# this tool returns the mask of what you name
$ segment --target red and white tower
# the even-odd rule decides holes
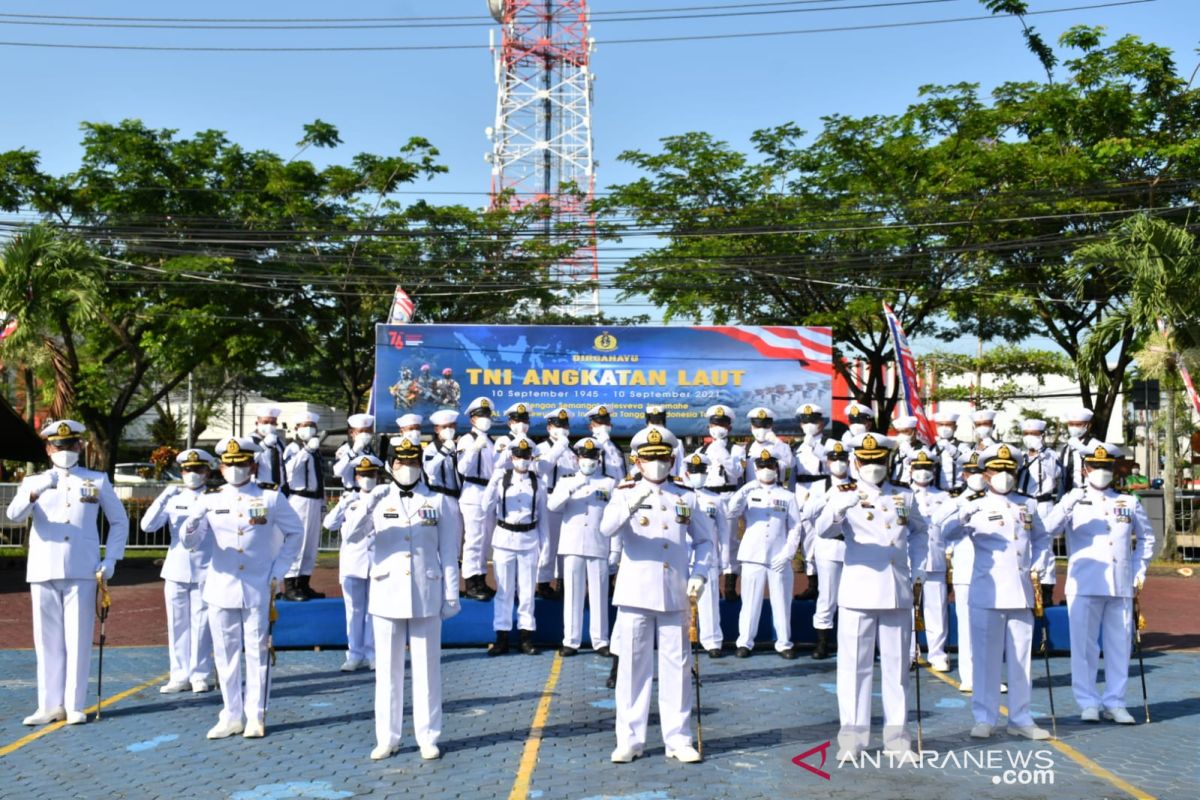
[[[583,282],[597,282],[599,275],[594,233],[596,220],[588,211],[594,192],[595,180],[591,118],[593,76],[589,64],[594,41],[589,35],[590,21],[587,0],[488,0],[489,9],[502,28],[499,48],[491,36],[498,90],[495,126],[487,131],[493,147],[486,157],[492,167],[491,195],[493,205],[504,204],[517,208],[537,203],[547,203],[552,213],[546,224],[546,236],[555,236],[567,226],[587,242],[554,266],[551,277],[565,288]],[[598,287],[586,293],[571,293],[563,308],[579,315],[599,312]]]

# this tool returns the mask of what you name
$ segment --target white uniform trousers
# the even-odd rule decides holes
[[[909,655],[913,613],[910,609],[864,610],[839,607],[837,675],[837,688],[840,724],[838,739],[839,748],[860,749],[867,747],[870,735],[873,675],[876,639],[879,645],[883,717],[883,741],[886,749],[907,750],[911,745],[907,729],[907,697],[910,662]]]
[[[969,584],[953,583],[956,610],[957,654],[957,664],[960,683],[972,687],[973,677],[969,596]]]
[[[1069,620],[1073,693],[1080,708],[1124,708],[1133,626],[1131,598],[1087,595],[1068,595],[1067,600]],[[1102,698],[1096,686],[1100,655],[1099,636],[1103,639],[1105,691]]]
[[[1007,671],[1009,723],[1020,728],[1034,724],[1030,708],[1031,694],[1031,648],[1033,625],[1032,611],[1028,609],[982,609],[972,608],[970,612],[971,640],[974,646],[972,665],[972,711],[976,722],[996,726],[998,721],[1003,667],[1006,659]]]
[[[818,593],[813,620],[814,628],[820,630],[831,630],[834,626],[834,619],[837,608],[838,591],[843,566],[843,562],[834,560],[816,559],[816,571],[818,578]]]
[[[548,535],[546,541],[539,551],[537,578],[538,583],[548,583],[562,574],[561,560],[558,556],[558,551],[562,520],[562,514],[558,512],[547,512],[547,529]]]
[[[578,649],[581,645],[585,587],[590,615],[589,635],[593,649],[609,645],[609,624],[608,620],[609,594],[608,564],[606,558],[565,555],[563,559],[564,605],[564,646]]]
[[[701,646],[706,650],[721,649],[724,641],[720,618],[720,593],[719,584],[720,572],[714,564],[707,573],[705,587],[697,603],[699,626],[698,634]]]
[[[655,639],[658,645],[658,707],[664,745],[672,751],[691,744],[692,689],[690,682],[691,653],[688,641],[686,612],[659,612],[619,606],[614,637],[620,644],[617,680],[615,693],[617,747],[641,750],[645,747],[653,674]]]
[[[296,577],[300,575],[311,575],[315,568],[321,536],[323,503],[321,499],[300,497],[293,494],[287,498],[289,505],[295,510],[301,521],[304,533],[302,545],[299,554],[287,572],[285,577]]]
[[[480,503],[484,489],[467,483],[463,490],[463,495],[460,501],[460,509],[464,527],[462,554],[462,575],[464,579],[486,574],[487,568],[486,558],[491,546],[492,533],[495,526],[495,517],[494,512],[485,513]]]
[[[343,595],[346,619],[348,647],[347,659],[362,660],[375,660],[375,652],[373,628],[368,611],[370,580],[366,578],[343,576],[340,582]]]
[[[187,583],[164,580],[164,591],[169,640],[170,681],[175,683],[206,680],[213,667],[213,644],[208,622],[207,606],[202,598],[203,584],[198,582]]]
[[[208,612],[216,665],[224,705],[220,718],[223,723],[240,722],[244,715],[247,720],[263,720],[269,688],[266,684],[268,660],[267,640],[269,604],[265,603],[261,607],[225,609],[209,605]],[[246,673],[244,700],[242,663],[243,642],[245,646]]]
[[[377,744],[395,748],[402,740],[403,696],[406,642],[412,655],[413,723],[416,740],[419,746],[435,745],[440,737],[442,726],[442,686],[440,660],[441,654],[442,620],[439,616],[405,619],[395,619],[373,616],[372,620],[377,652],[375,691],[375,723]]]
[[[493,629],[497,631],[510,631],[512,627],[512,616],[515,590],[518,618],[518,629],[532,631],[536,629],[534,609],[534,594],[536,587],[538,548],[518,551],[496,547],[492,549],[496,586],[496,593],[493,599]]]
[[[945,648],[948,628],[947,601],[947,585],[945,581],[945,573],[927,575],[922,587],[924,624],[928,656],[930,661],[947,657]],[[912,652],[914,659],[919,653],[919,642],[914,628]]]
[[[753,649],[761,613],[764,583],[768,592],[776,639],[775,650],[781,652],[792,648],[790,636],[790,616],[794,583],[794,574],[790,561],[781,570],[775,570],[766,565],[743,561],[741,568],[741,591],[742,605],[739,620],[739,633],[736,646]]]
[[[67,712],[81,712],[85,709],[95,615],[96,583],[94,579],[77,580],[57,579],[31,583],[34,640],[37,661],[38,711],[50,711],[63,706]]]

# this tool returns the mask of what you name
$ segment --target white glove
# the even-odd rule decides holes
[[[480,435],[471,436],[472,440],[469,448],[476,452],[477,452],[483,449],[488,443],[488,439],[486,435]]]
[[[641,480],[636,487],[629,491],[628,496],[628,506],[631,513],[637,509],[637,506],[641,504],[645,499],[649,497],[653,490],[652,486],[648,480]]]
[[[551,427],[549,433],[549,438],[556,443],[560,441],[566,437],[567,433],[565,429],[558,427]]]
[[[95,573],[98,575],[102,575],[104,580],[107,581],[111,579],[115,570],[115,559],[109,558],[105,558],[96,566]]]
[[[699,576],[694,576],[688,580],[687,587],[687,594],[689,598],[699,598],[702,594],[705,588],[705,579]]]
[[[320,448],[320,438],[316,436],[312,436],[304,445],[307,450],[311,452],[317,452]]]
[[[838,491],[831,502],[836,517],[842,518],[845,514],[859,502],[859,498],[856,492],[852,491]]]
[[[270,433],[263,437],[263,447],[274,447],[279,442],[277,435],[274,433]]]
[[[773,557],[770,564],[771,571],[779,572],[784,571],[792,559],[785,553],[781,553]]]
[[[592,433],[592,437],[598,442],[603,443],[610,440],[610,436],[607,430],[598,429]]]
[[[457,615],[461,610],[461,605],[459,599],[452,599],[446,598],[443,602],[441,610],[441,619],[447,620]]]
[[[42,473],[26,478],[25,481],[31,494],[38,495],[53,489],[57,486],[58,478],[58,470],[52,468]]]
[[[621,555],[620,552],[614,552],[609,554],[608,561],[608,566],[610,574],[615,573],[619,565]]]
[[[1144,587],[1146,574],[1142,573],[1135,576],[1134,582],[1134,586],[1136,590],[1140,591]]]
[[[503,437],[496,440],[494,447],[496,453],[501,453],[508,449],[510,441],[507,437]]]
[[[588,477],[582,473],[576,473],[568,478],[569,482],[569,490],[572,494],[587,485],[588,481]]]

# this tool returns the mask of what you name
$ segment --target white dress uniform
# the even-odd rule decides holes
[[[856,484],[844,484],[833,491],[816,523],[817,535],[831,539],[842,533],[845,540],[844,566],[838,596],[839,611],[837,680],[840,724],[838,741],[841,751],[858,752],[867,746],[870,737],[873,660],[878,639],[884,716],[883,741],[887,750],[907,752],[911,746],[907,726],[907,699],[913,608],[912,584],[922,576],[909,567],[926,563],[928,524],[908,489],[859,480]],[[857,456],[886,464],[886,455],[892,443],[885,437],[869,433],[854,439]]]
[[[916,417],[907,415],[894,418],[892,424],[896,431],[894,438],[896,446],[890,458],[888,481],[894,485],[903,486],[909,486],[911,482],[910,473],[910,461],[916,457],[917,452],[921,447],[921,443],[915,440],[915,432],[918,422]]]
[[[820,638],[821,632],[833,629],[845,553],[845,538],[828,538],[817,535],[816,523],[829,498],[840,486],[853,482],[847,473],[843,476],[827,475],[821,480],[806,484],[798,481],[796,485],[797,501],[801,501],[803,490],[803,501],[801,506],[804,534],[804,549],[806,565],[811,564],[817,579],[818,590],[812,622]],[[828,439],[822,447],[826,454],[848,452],[842,442]]]
[[[696,494],[669,480],[658,484],[645,479],[620,483],[604,512],[600,529],[604,535],[620,537],[622,552],[613,601],[618,608],[614,645],[619,660],[616,693],[616,735],[618,748],[638,755],[644,750],[650,705],[655,640],[658,646],[658,707],[664,743],[669,756],[691,746],[690,718],[692,709],[690,679],[691,652],[688,641],[688,609],[687,584],[690,578],[703,579],[712,566],[714,536],[711,519],[697,507]],[[664,429],[652,427],[641,440],[635,439],[631,445],[635,452],[640,444],[664,444],[673,451],[675,437]]]
[[[357,489],[343,491],[338,503],[326,515],[322,524],[326,529],[340,533],[341,541],[339,551],[339,581],[342,592],[346,622],[348,649],[343,671],[352,671],[365,664],[372,665],[375,660],[373,626],[368,614],[370,591],[370,569],[373,538],[370,534],[351,539],[350,535],[367,512],[367,494]],[[363,460],[376,469],[382,469],[382,462],[371,456],[364,456]]]
[[[731,521],[728,517],[728,497],[742,485],[744,476],[744,461],[733,453],[738,447],[730,447],[727,439],[714,439],[698,450],[709,463],[704,484],[705,491],[719,495],[721,511],[725,516],[723,523],[717,527],[716,534],[719,538],[717,544],[718,564],[721,574],[730,575],[737,573],[736,553],[739,541]],[[716,583],[710,583],[713,589],[712,596],[703,595],[701,601],[701,625],[703,630],[705,617],[709,612],[703,611],[706,605],[719,610],[719,593]],[[714,406],[705,411],[708,417],[728,418],[732,424],[734,412],[726,406]],[[714,632],[718,638],[721,634],[719,627]],[[718,641],[710,636],[708,641]]]
[[[577,649],[581,646],[585,589],[590,610],[590,637],[593,650],[609,645],[609,591],[608,568],[610,540],[599,532],[601,519],[616,483],[614,479],[600,475],[598,470],[591,475],[578,474],[560,479],[547,500],[547,510],[552,514],[557,513],[561,520],[561,534],[557,551],[562,558],[564,587],[564,630],[563,647]],[[588,438],[579,444],[585,448],[590,443],[592,447],[579,452],[593,454],[596,450],[594,440]]]
[[[99,514],[102,510],[109,525],[104,561],[110,566],[123,557],[128,534],[128,517],[105,474],[76,466],[66,469],[55,466],[45,472],[24,478],[7,510],[8,519],[17,523],[32,517],[28,549],[26,579],[30,584],[35,648],[37,659],[38,715],[61,719],[63,713],[82,716],[86,701],[95,614],[96,573],[101,568]],[[62,426],[68,425],[65,438],[78,437],[85,430],[79,422],[65,421],[51,423],[41,432],[44,438],[58,436]]]
[[[578,469],[577,459],[572,451],[567,436],[554,440],[543,441],[534,448],[534,468],[545,485],[548,496],[553,492],[560,480],[575,475]],[[563,514],[558,511],[550,510],[547,515],[547,538],[539,553],[537,580],[539,584],[547,583],[561,575],[560,539]]]
[[[496,470],[483,496],[482,507],[487,514],[494,516],[496,526],[491,536],[496,585],[493,612],[493,630],[498,631],[511,631],[513,622],[514,590],[519,600],[517,605],[518,627],[521,631],[536,631],[534,603],[539,553],[547,537],[547,501],[545,484],[531,471],[522,473],[514,469]],[[523,449],[531,454],[532,448],[527,440],[521,439],[511,448],[519,454]]]
[[[939,410],[933,414],[932,419],[938,434],[936,441],[932,447],[935,462],[940,466],[934,484],[945,491],[953,491],[962,486],[961,467],[969,455],[970,446],[955,437],[959,415],[953,412]]]
[[[355,489],[355,479],[354,472],[355,466],[364,455],[377,455],[372,443],[373,433],[363,433],[361,442],[352,439],[339,446],[335,452],[334,463],[332,470],[333,474],[340,478],[345,489]],[[375,416],[368,414],[361,413],[348,416],[347,427],[355,429],[373,429],[375,424]]]
[[[783,486],[790,486],[793,466],[793,453],[788,445],[774,437],[775,433],[771,432],[769,437],[762,442],[753,441],[746,444],[735,445],[733,449],[733,457],[740,460],[743,464],[743,485],[747,485],[756,480],[756,470],[753,458],[749,457],[749,453],[756,453],[765,448],[769,450],[778,462],[778,483]]]
[[[281,582],[300,550],[304,534],[299,518],[280,492],[260,488],[252,480],[240,486],[226,484],[216,491],[203,495],[184,523],[182,541],[185,548],[196,548],[211,540],[212,554],[202,596],[207,605],[217,670],[223,700],[219,724],[239,728],[245,715],[248,734],[252,723],[263,726],[269,691],[267,684],[268,632],[272,581]],[[247,438],[218,442],[217,454],[224,459],[240,451],[254,451],[255,447]],[[244,700],[242,662],[244,648],[246,665]]]
[[[304,539],[300,554],[287,573],[286,577],[311,576],[315,569],[322,528],[322,515],[325,503],[323,459],[319,451],[319,441],[315,437],[308,442],[317,441],[315,446],[293,441],[284,452],[286,482],[289,489],[288,501],[300,519],[304,530]],[[300,421],[316,423],[320,418],[316,413],[307,412],[301,416]]]
[[[1065,532],[1068,551],[1066,590],[1070,629],[1073,694],[1081,709],[1124,709],[1132,633],[1132,599],[1137,585],[1144,579],[1152,556],[1155,537],[1143,507],[1136,497],[1090,486],[1075,490],[1062,500],[1046,522],[1051,535]],[[1096,684],[1100,653],[1100,637],[1102,637],[1105,668],[1105,690],[1102,697]],[[1099,445],[1108,460],[1119,452],[1113,445]]]
[[[815,493],[823,493],[825,486],[829,482],[825,462],[825,446],[821,439],[822,431],[812,434],[806,434],[794,451],[793,456],[793,477],[797,502],[803,512],[810,497]],[[806,576],[816,576],[816,566],[813,559],[810,540],[816,537],[811,536],[807,518],[803,524],[801,548],[804,556]],[[812,414],[815,410],[815,406],[803,406],[797,413]]]
[[[960,690],[964,692],[973,691],[973,676],[970,615],[970,591],[974,568],[974,546],[969,536],[947,542],[945,531],[947,524],[957,524],[952,522],[966,505],[977,502],[987,496],[987,491],[977,492],[967,489],[949,502],[942,504],[940,518],[936,519],[938,542],[945,550],[949,559],[950,584],[954,594],[957,640],[957,665],[959,676]]]
[[[1002,661],[1007,661],[1009,725],[1024,729],[1035,726],[1030,709],[1031,685],[1031,656],[1033,591],[1030,571],[1045,569],[1049,553],[1049,537],[1033,502],[1015,495],[992,491],[977,501],[961,504],[957,514],[943,522],[942,535],[947,543],[969,536],[975,551],[969,598],[972,653],[973,714],[977,724],[995,728],[999,715]],[[1019,463],[1020,455],[1003,444],[990,447],[979,459],[986,468],[993,459]]]
[[[146,510],[140,522],[142,531],[151,532],[168,525],[170,533],[170,542],[160,575],[164,582],[164,594],[169,636],[168,648],[170,672],[168,687],[181,688],[190,684],[195,691],[206,691],[209,676],[213,668],[213,644],[207,616],[207,606],[202,597],[205,578],[211,556],[211,542],[207,540],[195,549],[185,548],[182,541],[182,525],[202,499],[205,492],[203,485],[196,489],[174,486],[166,487]],[[178,460],[184,464],[190,454],[203,452],[194,450],[180,452]],[[193,460],[211,466],[216,462],[206,452],[207,461],[198,456]]]
[[[280,490],[286,485],[287,479],[285,448],[277,433],[273,431],[265,435],[257,430],[251,434],[250,438],[261,450],[255,454],[256,476],[252,479],[265,488]],[[278,418],[283,411],[279,406],[263,405],[256,408],[256,416]]]
[[[495,454],[494,443],[489,435],[473,426],[470,431],[459,437],[457,444],[457,467],[463,482],[459,504],[464,529],[462,553],[462,575],[464,579],[481,578],[487,573],[487,559],[491,544],[491,533],[495,523],[495,517],[484,502],[484,496],[494,471]],[[492,406],[486,398],[477,398],[468,407],[468,413],[478,410],[490,412]]]
[[[426,748],[436,747],[442,728],[441,638],[443,621],[459,611],[459,510],[451,497],[434,492],[419,482],[408,491],[393,483],[375,488],[366,505],[366,513],[355,519],[353,530],[343,535],[352,542],[368,536],[374,540],[370,555],[371,590],[368,611],[372,620],[377,658],[375,698],[375,722],[377,746],[383,750],[380,756],[396,751],[402,738],[404,666],[405,645],[411,651],[413,691],[413,722],[416,740],[426,758]]]
[[[948,609],[947,562],[945,545],[941,540],[940,527],[933,522],[941,518],[945,507],[956,505],[955,499],[946,492],[932,485],[923,486],[913,483],[911,487],[916,502],[923,516],[931,522],[926,561],[924,565],[925,575],[922,592],[924,620],[929,662],[937,671],[948,671],[948,658],[945,647],[948,633]],[[917,638],[914,630],[914,656],[919,654]],[[928,469],[936,469],[935,463],[930,459]]]
[[[729,514],[732,520],[744,519],[745,527],[738,553],[741,575],[741,591],[742,605],[739,623],[738,648],[753,649],[761,613],[764,583],[768,593],[775,633],[775,650],[781,653],[791,651],[790,622],[794,577],[791,561],[800,545],[802,533],[800,509],[793,492],[777,483],[764,484],[756,480],[740,488],[729,500]]]
[[[692,489],[696,497],[698,509],[707,515],[712,522],[714,539],[709,571],[705,576],[706,584],[713,591],[705,591],[697,600],[698,628],[698,639],[702,647],[713,657],[719,657],[724,643],[724,638],[720,615],[719,579],[721,574],[734,572],[729,562],[731,542],[731,521],[727,502],[733,494],[724,492],[724,483],[717,486],[705,485],[716,476],[720,480],[719,473],[713,466],[702,448],[686,458],[684,486]]]

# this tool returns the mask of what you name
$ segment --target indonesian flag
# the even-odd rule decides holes
[[[1195,409],[1200,413],[1200,395],[1198,395],[1188,369],[1177,355],[1177,360],[1181,375],[1190,399]],[[1168,327],[1164,319],[1158,319],[1158,327],[1163,336],[1168,335]]]
[[[932,422],[927,416],[920,398],[920,387],[915,363],[907,339],[897,318],[890,306],[885,302],[883,308],[893,342],[906,414],[915,417],[918,421],[916,435],[925,445],[932,445],[936,440],[936,431]]]
[[[401,286],[397,285],[388,318],[388,324],[406,324],[412,320],[415,310],[415,304],[408,294],[403,290]]]
[[[2,329],[0,329],[0,341],[5,340],[15,332],[18,326],[19,322],[17,318],[6,319],[6,315],[0,312],[0,320],[4,320]]]

